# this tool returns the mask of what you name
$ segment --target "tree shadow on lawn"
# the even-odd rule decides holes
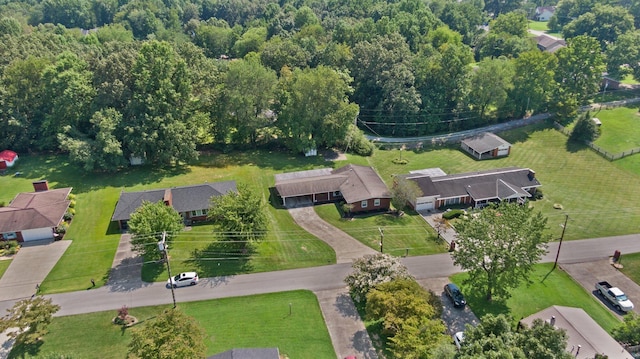
[[[33,344],[15,344],[11,350],[7,358],[10,359],[15,359],[29,357],[37,357],[40,352],[43,341],[39,341]]]
[[[237,166],[254,165],[260,168],[269,169],[277,171],[298,171],[302,168],[311,166],[315,168],[319,166],[329,167],[322,156],[305,157],[301,155],[291,153],[283,149],[253,149],[255,150],[233,151],[226,153],[219,151],[211,151],[201,156],[197,163],[198,166],[206,167],[225,168],[229,166]]]
[[[68,156],[57,155],[41,156],[20,155],[20,167],[21,177],[34,180],[40,180],[45,179],[51,183],[56,183],[55,188],[73,187],[74,194],[90,192],[108,187],[129,187],[137,185],[145,185],[156,183],[161,179],[185,174],[190,171],[188,166],[182,165],[162,167],[151,165],[128,167],[124,168],[117,172],[86,172],[81,167],[69,162]]]
[[[497,132],[496,134],[503,138],[505,140],[512,144],[521,143],[527,142],[531,137],[533,133],[550,129],[552,124],[548,121],[544,121],[542,122],[527,126],[508,130],[503,132]]]
[[[200,278],[209,278],[208,283],[213,287],[223,283],[228,282],[226,276],[252,272],[253,268],[250,262],[251,256],[256,252],[252,245],[245,248],[238,248],[238,243],[231,243],[220,240],[217,240],[210,243],[203,249],[195,249],[192,253],[192,258],[184,262],[196,268]]]
[[[571,153],[576,153],[584,150],[589,148],[585,143],[574,141],[567,139],[566,146],[566,150]]]
[[[510,310],[507,305],[505,300],[494,299],[490,302],[486,301],[486,296],[473,291],[470,294],[468,290],[465,294],[467,301],[468,306],[472,309],[473,313],[480,319],[487,314],[491,314],[495,315],[504,314],[508,316],[511,316]]]

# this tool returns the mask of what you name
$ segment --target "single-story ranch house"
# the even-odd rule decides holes
[[[503,201],[517,201],[521,202],[535,194],[536,189],[541,186],[540,182],[536,179],[534,171],[527,168],[510,167],[476,172],[447,175],[439,169],[422,170],[398,177],[415,182],[420,190],[420,195],[410,204],[418,211],[433,210],[445,206],[463,204],[478,208],[482,207],[492,202]]]
[[[155,203],[161,201],[167,205],[172,207],[181,214],[187,224],[196,221],[206,220],[208,210],[210,206],[210,199],[215,196],[222,196],[232,191],[237,192],[236,181],[224,181],[226,182],[207,183],[196,185],[177,187],[136,192],[123,192],[121,193],[111,220],[117,221],[121,230],[127,230],[127,222],[133,212],[142,205],[143,201]]]
[[[567,346],[567,351],[579,359],[589,359],[594,358],[596,354],[602,354],[606,355],[610,358],[625,359],[631,359],[634,357],[626,350],[588,315],[582,308],[578,308],[561,306],[552,306],[523,319],[520,321],[520,325],[525,325],[530,326],[535,319],[540,319],[553,326],[557,329],[564,329],[568,337]]]
[[[22,242],[51,239],[55,239],[55,230],[62,222],[70,204],[69,196],[72,188],[49,189],[48,182],[45,180],[33,182],[35,192],[20,193],[5,207],[0,207],[0,240],[15,240]]]
[[[312,205],[339,201],[343,200],[352,207],[351,212],[358,212],[388,210],[390,206],[391,194],[385,183],[372,167],[355,165],[351,164],[338,169],[332,169],[328,168],[295,172],[285,173],[275,175],[275,188],[285,207],[294,207],[300,205]]]
[[[493,133],[483,133],[475,136],[467,138],[461,141],[461,147],[475,158],[480,160],[506,156],[510,155],[511,144]]]

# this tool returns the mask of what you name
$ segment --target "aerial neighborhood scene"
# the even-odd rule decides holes
[[[640,359],[640,0],[370,0],[366,1],[178,0],[15,0],[0,2],[0,358],[279,359],[465,359],[488,358],[545,359]]]

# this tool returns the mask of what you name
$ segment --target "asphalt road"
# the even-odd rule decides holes
[[[319,291],[344,288],[343,278],[351,271],[350,263],[344,263],[318,267],[272,272],[210,278],[203,278],[197,286],[180,288],[175,291],[177,302],[192,301],[303,289]],[[170,290],[165,287],[164,283],[132,283],[128,285],[115,285],[82,291],[61,294],[47,295],[62,308],[56,315],[60,316],[117,309],[124,305],[131,307],[165,304],[172,303]],[[559,263],[575,263],[608,258],[618,249],[624,254],[640,252],[640,234],[631,235],[572,241],[565,241],[562,245],[559,259]],[[434,255],[403,258],[403,262],[417,279],[446,277],[460,271],[459,267],[454,266],[449,253]],[[559,243],[554,242],[549,245],[549,253],[543,257],[542,262],[554,262]],[[0,313],[13,306],[13,301],[0,302]]]

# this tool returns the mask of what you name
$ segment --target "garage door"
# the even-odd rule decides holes
[[[40,228],[38,229],[34,229],[26,230],[22,231],[23,240],[26,242],[27,241],[39,240],[46,239],[52,239],[53,237],[53,232],[52,228]]]
[[[432,210],[435,208],[434,203],[434,201],[430,200],[432,201],[418,202],[417,201],[416,206],[415,210],[418,211],[428,210]]]
[[[509,148],[504,148],[506,149],[499,149],[498,152],[498,156],[505,156],[509,154]]]

